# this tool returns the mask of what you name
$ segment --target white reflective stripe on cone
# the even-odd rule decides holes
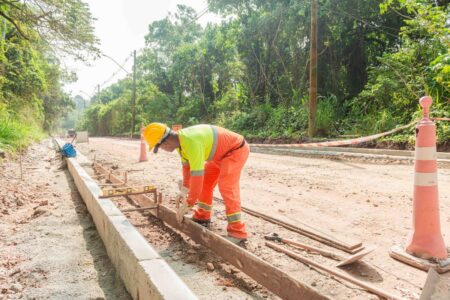
[[[437,186],[437,174],[436,172],[432,173],[423,173],[417,172],[415,173],[414,184],[416,186]]]
[[[435,146],[433,147],[416,147],[415,150],[415,159],[418,160],[436,160],[437,157],[436,152],[436,148]]]

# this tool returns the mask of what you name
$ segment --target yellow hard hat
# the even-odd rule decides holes
[[[149,150],[151,150],[157,145],[165,138],[169,135],[170,129],[165,124],[159,123],[152,123],[150,124],[144,128],[143,132],[143,136],[149,146]]]

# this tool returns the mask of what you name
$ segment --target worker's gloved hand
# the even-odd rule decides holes
[[[179,181],[178,184],[179,188],[179,192],[176,198],[177,208],[177,219],[178,223],[182,223],[185,214],[188,213],[191,207],[188,205],[187,200],[188,188],[187,188],[182,185],[182,181]]]
[[[187,187],[183,186],[183,184],[182,180],[179,180],[178,182],[179,194],[177,195],[183,195],[185,198],[188,193],[188,191],[189,191]]]
[[[176,200],[178,204],[177,211],[177,219],[178,223],[181,223],[183,221],[184,215],[188,213],[191,207],[191,206],[188,205],[186,197],[181,196],[179,195]]]

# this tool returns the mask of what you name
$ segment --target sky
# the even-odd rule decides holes
[[[148,26],[151,22],[165,18],[169,12],[175,12],[177,4],[184,4],[193,7],[198,13],[207,7],[207,0],[84,0],[89,6],[93,17],[97,19],[94,23],[95,32],[100,42],[99,47],[101,51],[121,64],[132,54],[133,50],[138,50],[144,47],[144,37],[148,30]],[[69,58],[64,59],[63,64],[70,70],[77,74],[79,80],[65,86],[65,90],[73,96],[80,95],[84,98],[88,98],[94,94],[99,83],[104,88],[125,77],[126,73],[110,59],[103,57],[95,61],[91,61],[89,66],[82,62],[75,62]],[[219,22],[221,18],[210,12],[201,17],[197,22],[204,26],[209,22]],[[124,67],[128,72],[132,72],[132,60],[130,57]],[[114,73],[118,74],[111,78]]]

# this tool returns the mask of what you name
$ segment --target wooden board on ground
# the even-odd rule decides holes
[[[293,224],[285,220],[277,219],[264,214],[264,213],[250,209],[245,207],[241,207],[242,211],[246,213],[260,218],[270,222],[281,226],[290,230],[301,234],[328,245],[344,251],[348,253],[352,254],[356,253],[360,251],[364,248],[361,242],[350,238],[338,236],[336,234],[328,233],[322,230],[319,230],[309,225],[297,222]]]
[[[427,271],[431,268],[435,269],[439,273],[444,273],[450,271],[450,258],[444,261],[438,262],[432,262],[428,260],[422,259],[409,254],[404,249],[397,245],[391,248],[389,252],[390,256],[393,258],[405,263],[422,270]]]
[[[376,249],[377,248],[373,246],[371,247],[365,248],[364,250],[348,257],[344,260],[340,262],[335,266],[338,267],[339,267],[347,265],[352,263],[360,259],[370,253]]]

